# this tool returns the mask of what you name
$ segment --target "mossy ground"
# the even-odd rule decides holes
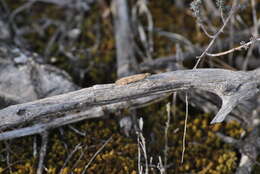
[[[85,136],[80,135],[67,127],[52,131],[48,145],[48,151],[45,160],[46,173],[58,173],[62,171],[62,173],[81,173],[92,157],[105,142],[111,137],[113,138],[96,157],[87,169],[87,173],[126,173],[133,174],[137,173],[137,158],[138,156],[136,136],[127,137],[120,133],[120,129],[116,120],[111,118],[102,120],[90,120],[72,125],[80,131],[85,133]],[[237,165],[238,155],[236,151],[229,145],[222,142],[215,134],[216,131],[225,133],[233,137],[238,138],[243,130],[240,127],[236,122],[232,122],[225,124],[210,125],[209,123],[212,116],[208,114],[189,115],[187,128],[186,143],[186,150],[183,164],[181,164],[182,143],[185,113],[177,110],[176,115],[171,115],[171,123],[169,129],[168,143],[169,149],[167,154],[168,158],[169,168],[167,169],[168,173],[178,173],[223,174],[233,173]],[[164,150],[165,144],[164,133],[166,118],[166,110],[165,103],[163,102],[148,107],[148,108],[139,110],[137,115],[142,115],[144,120],[144,128],[143,133],[146,139],[148,159],[153,158],[153,165],[157,166],[159,155],[164,160]],[[33,157],[33,137],[25,137],[0,144],[2,151],[1,155],[0,168],[1,173],[9,173],[10,169],[7,166],[6,156],[8,151],[10,156],[9,163],[14,174],[35,173],[37,166],[37,159]],[[40,149],[40,139],[38,136],[37,141],[37,149]],[[154,168],[150,170],[153,173],[158,173],[158,169]]]
[[[45,172],[53,174],[61,172],[62,174],[75,173],[81,173],[90,160],[100,147],[112,136],[112,139],[96,157],[87,170],[87,173],[124,173],[134,174],[138,173],[137,168],[137,146],[136,137],[126,137],[119,133],[120,129],[117,122],[112,118],[108,118],[110,119],[85,121],[72,125],[87,135],[81,136],[67,127],[63,127],[61,132],[57,129],[51,131],[45,161]],[[181,164],[182,141],[185,115],[181,106],[177,106],[176,116],[172,114],[171,123],[169,129],[169,141],[168,160],[169,168],[167,169],[168,173],[225,174],[233,173],[238,161],[238,154],[234,148],[229,145],[222,142],[214,133],[218,131],[222,132],[232,137],[239,138],[242,131],[238,123],[234,122],[211,125],[209,123],[213,116],[209,114],[203,114],[196,112],[191,112],[188,119],[186,142],[186,150],[183,164]],[[69,72],[73,77],[74,81],[83,87],[99,83],[108,83],[116,80],[115,43],[113,32],[113,25],[111,16],[106,18],[102,16],[102,8],[107,8],[96,3],[91,12],[87,14],[81,27],[82,32],[80,36],[73,46],[78,50],[89,48],[87,56],[84,52],[78,51],[74,52],[75,56],[79,57],[79,65],[72,64],[63,54],[57,54],[58,46],[56,42],[51,48],[51,56],[56,57],[57,61],[53,62],[48,62]],[[155,26],[166,31],[175,32],[181,34],[196,44],[206,45],[209,39],[203,35],[189,9],[185,9],[181,10],[176,8],[171,1],[162,1],[152,0],[149,4],[155,22]],[[37,141],[37,151],[40,147],[40,138],[31,136],[0,143],[0,173],[26,174],[28,173],[32,174],[36,171],[38,159],[33,154],[33,142]],[[164,135],[164,131],[166,119],[166,101],[164,101],[140,110],[136,113],[144,118],[144,129],[143,133],[146,139],[148,158],[153,157],[153,164],[157,165],[159,155],[164,159],[164,150],[165,144]],[[46,17],[56,20],[62,20],[64,16],[63,10],[53,5],[48,5],[40,3],[29,10],[22,11],[16,21],[19,27],[30,25],[31,21]],[[50,26],[43,37],[36,34],[30,34],[25,37],[32,50],[40,54],[44,53],[47,42],[57,29],[57,26]],[[175,44],[168,39],[154,34],[155,46],[155,51],[152,57],[161,57],[172,54],[176,52]],[[6,1],[12,10],[21,6],[24,2],[15,2],[8,0]],[[97,38],[96,31],[93,27],[98,24],[101,36],[98,47],[94,47]],[[241,14],[242,18],[249,19],[250,8],[249,11]],[[81,69],[87,71],[83,77],[79,77],[79,73]],[[75,153],[66,161],[75,148],[78,147]],[[150,170],[151,173],[159,173],[155,168]],[[64,50],[70,50],[72,45],[68,45]],[[214,25],[219,26],[219,22]],[[187,4],[192,1],[186,1]]]

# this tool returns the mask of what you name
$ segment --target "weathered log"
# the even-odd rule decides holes
[[[216,94],[222,99],[222,106],[217,114],[211,123],[222,122],[225,118],[232,110],[236,106],[242,101],[254,96],[258,93],[260,70],[250,71],[251,72],[233,71],[218,69],[199,69],[195,70],[185,70],[169,72],[150,76],[143,80],[125,85],[105,84],[107,85],[96,85],[92,87],[83,89],[65,94],[55,96],[31,102],[10,106],[4,109],[0,110],[0,130],[27,123],[38,122],[46,122],[58,118],[62,118],[66,114],[78,112],[81,110],[88,110],[94,107],[107,105],[124,101],[128,101],[132,99],[142,98],[148,96],[178,91],[183,90],[187,90],[195,88],[205,90]]]

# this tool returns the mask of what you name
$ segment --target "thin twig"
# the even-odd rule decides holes
[[[33,136],[33,157],[36,158],[38,153],[37,150],[37,136]]]
[[[160,174],[165,174],[165,171],[166,173],[165,167],[162,161],[161,156],[158,157],[159,163],[158,161],[157,167],[160,172]]]
[[[143,154],[145,162],[145,169],[144,173],[147,174],[148,174],[148,167],[149,167],[147,154],[146,151],[146,146],[145,139],[142,132],[143,130],[143,118],[141,117],[138,121],[138,129],[136,133],[137,135],[138,151],[138,172],[139,174],[143,174],[143,167],[141,163],[141,159],[142,155]]]
[[[182,164],[184,160],[185,146],[186,135],[187,127],[188,113],[188,95],[186,91],[185,100],[186,109],[185,113],[186,111],[185,120],[184,127],[183,142],[183,147],[181,161]]]
[[[142,116],[138,121],[139,131],[137,131],[138,150],[138,172],[139,174],[143,174],[143,167],[141,163],[141,159],[142,155],[143,154],[145,162],[145,169],[144,173],[147,174],[148,174],[148,159],[146,149],[146,144],[145,139],[142,133],[143,127],[143,121]]]
[[[230,23],[232,24],[230,24],[229,33],[230,37],[229,44],[229,48],[232,48],[234,44],[234,26],[235,20],[234,15],[231,19]],[[230,54],[229,54],[228,58],[228,62],[231,66],[232,64],[233,53],[232,53]]]
[[[13,172],[10,164],[10,150],[11,150],[8,142],[6,141],[4,141],[4,142],[6,149],[6,160],[7,166],[9,170],[10,174],[11,173]]]
[[[68,156],[63,165],[61,169],[60,170],[59,174],[62,174],[63,173],[63,169],[64,169],[71,158],[78,150],[82,148],[82,147],[81,143],[78,143]]]
[[[89,147],[88,145],[83,145],[85,146],[79,149],[81,152],[78,158],[71,168],[71,170],[72,172],[74,168],[75,169],[79,164],[81,160],[84,156],[85,152]]]
[[[140,39],[145,49],[146,57],[147,55],[148,60],[152,61],[152,54],[154,50],[153,45],[154,45],[153,40],[153,30],[154,26],[152,16],[150,11],[148,7],[147,0],[138,0],[132,11],[132,15],[137,27],[138,33],[138,34],[140,37]],[[137,18],[142,18],[137,15],[144,15],[147,19],[148,30],[146,31],[148,32],[146,35],[142,22]]]
[[[199,23],[199,25],[200,27],[207,36],[208,37],[212,39],[214,38],[214,35],[211,34],[207,32],[207,31],[204,25],[202,24],[204,23]]]
[[[141,134],[140,133],[141,143],[140,145],[143,152],[144,157],[145,161],[145,174],[148,174],[148,159],[146,149],[146,145],[144,136]]]
[[[168,143],[168,133],[170,125],[171,118],[171,114],[170,110],[171,108],[170,103],[167,103],[166,108],[167,114],[167,118],[165,128],[165,141],[164,156],[164,174],[167,174],[166,165],[167,167],[168,153],[169,148]]]
[[[257,22],[256,9],[255,9],[256,7],[255,0],[251,0],[252,15],[254,27],[253,25],[253,37],[259,38],[258,37],[258,31]],[[253,43],[250,47],[247,53],[244,63],[243,62],[242,70],[246,71],[250,57],[251,57],[253,50],[255,41],[254,43],[253,41]]]
[[[15,17],[20,13],[25,10],[30,8],[37,0],[34,0],[27,2],[21,6],[15,9],[11,14],[9,18],[9,21],[12,22],[13,22]]]
[[[86,171],[87,169],[94,160],[96,157],[104,148],[112,139],[112,136],[107,140],[105,142],[96,152],[91,158],[87,165],[85,166],[83,171],[82,174],[86,173]]]
[[[46,131],[41,134],[42,139],[40,153],[39,157],[39,161],[37,169],[37,174],[41,174],[43,173],[43,169],[44,159],[46,155],[47,148],[48,138],[48,131]]]
[[[138,173],[141,174],[142,174],[142,170],[141,159],[141,149],[139,143],[140,145],[140,138],[138,133],[137,132],[138,137],[137,135],[138,150]]]
[[[70,129],[76,133],[82,136],[86,136],[86,132],[83,132],[75,128],[74,126],[70,125],[68,126],[69,128]]]
[[[230,53],[237,51],[239,51],[244,48],[245,49],[247,48],[252,44],[257,41],[260,41],[260,38],[259,38],[252,40],[244,44],[239,46],[223,52],[213,54],[209,53],[207,53],[207,57],[208,56],[214,57],[223,56]]]
[[[225,135],[221,133],[217,132],[216,134],[223,142],[234,145],[235,147],[239,142],[239,141],[232,137]]]
[[[6,172],[4,171],[8,171],[6,170],[10,168],[9,167],[15,166],[14,167],[17,165],[22,164],[20,163],[25,163],[25,160],[18,160],[20,161],[16,161],[10,164],[11,165],[4,168],[2,168],[1,172],[1,174]],[[8,174],[9,173],[14,173],[9,170]]]
[[[236,11],[235,6],[236,8],[236,2],[238,1],[235,1],[232,6],[232,7],[231,11],[229,15],[220,29],[214,36],[211,41],[207,47],[200,56],[199,56],[197,61],[194,67],[192,68],[195,69],[196,69],[200,62],[202,58],[206,55],[208,51],[214,43],[217,38],[218,38],[221,33],[223,33],[224,29],[231,18]]]
[[[258,24],[257,17],[256,8],[256,4],[255,0],[251,0],[252,12],[253,21],[254,27],[254,34],[257,35],[258,35]]]

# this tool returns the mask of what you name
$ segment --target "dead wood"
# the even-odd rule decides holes
[[[138,72],[137,66],[137,62],[135,56],[134,45],[133,34],[131,30],[131,21],[128,14],[128,8],[127,1],[125,0],[113,0],[112,7],[113,11],[115,34],[116,45],[117,63],[117,73],[118,77],[122,77],[137,73],[135,72]]]
[[[206,47],[200,47],[202,48],[197,48],[192,51],[183,52],[180,57],[176,54],[177,55],[172,55],[158,58],[151,61],[146,61],[140,64],[140,70],[144,72],[147,71],[154,71],[163,69],[167,69],[169,67],[173,67],[173,71],[174,70],[178,69],[178,63],[189,61],[193,61],[196,60],[196,56],[200,55]],[[231,41],[236,44],[240,44],[238,43],[245,40],[249,40],[251,32],[252,29],[248,29],[243,31],[237,32],[234,34],[234,38],[226,37],[228,38],[221,39],[217,41],[215,45],[214,44],[210,50],[211,54],[212,53],[218,52],[230,49],[230,41]],[[259,65],[254,63],[251,65]]]
[[[220,97],[222,101],[222,107],[212,121],[212,123],[218,122],[222,122],[225,118],[232,110],[236,106],[243,101],[258,94],[258,89],[260,70],[250,71],[251,72],[233,71],[218,69],[198,69],[196,70],[185,70],[169,72],[150,76],[143,80],[135,83],[131,83],[127,85],[118,85],[112,84],[98,85],[65,94],[55,96],[31,102],[10,106],[4,109],[0,110],[0,130],[4,130],[18,125],[42,123],[42,124],[50,122],[56,119],[60,119],[60,123],[69,114],[76,113],[84,110],[89,114],[84,114],[91,118],[95,117],[93,110],[98,109],[102,112],[106,112],[106,106],[145,97],[149,96],[190,89],[202,89],[214,93]],[[136,103],[132,102],[127,103],[130,107]],[[62,125],[72,123],[68,121],[63,123]],[[78,120],[82,120],[80,116]]]

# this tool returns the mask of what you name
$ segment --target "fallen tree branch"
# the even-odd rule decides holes
[[[248,99],[258,93],[259,78],[260,74],[260,69],[248,72],[223,70],[224,69],[198,69],[196,70],[185,70],[169,72],[150,76],[143,80],[125,85],[118,85],[112,84],[98,85],[61,95],[59,95],[27,103],[10,106],[4,109],[0,110],[0,130],[11,128],[18,125],[21,127],[25,124],[47,123],[57,119],[63,119],[66,115],[79,112],[83,110],[87,112],[97,107],[104,107],[108,105],[145,97],[182,90],[186,90],[195,88],[205,90],[216,94],[222,99],[222,106],[217,114],[211,123],[222,122],[235,106],[244,100]],[[131,101],[128,105],[131,106]]]
[[[45,131],[59,127],[77,122],[88,119],[98,118],[102,118],[103,117],[107,114],[111,112],[111,113],[120,109],[126,108],[135,109],[141,107],[143,107],[154,102],[159,102],[157,101],[165,98],[169,95],[155,95],[149,97],[141,98],[133,100],[121,102],[113,104],[102,106],[98,106],[88,110],[87,111],[83,110],[79,112],[66,114],[65,113],[63,117],[53,119],[43,123],[37,123],[31,126],[26,127],[22,128],[18,128],[10,131],[6,131],[2,133],[0,133],[0,141],[3,140],[12,139],[20,137],[32,135],[36,134],[40,134]]]

